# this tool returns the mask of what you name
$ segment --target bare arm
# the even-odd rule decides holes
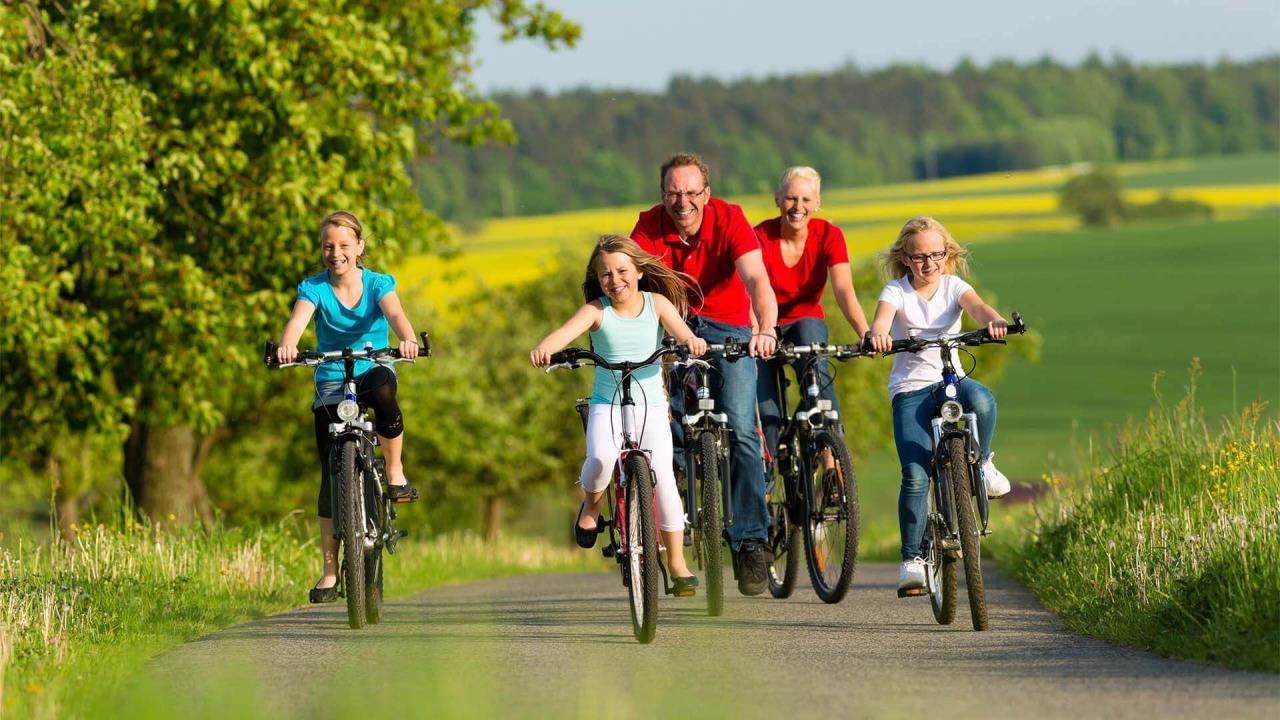
[[[410,359],[416,358],[419,352],[419,347],[413,328],[404,311],[395,291],[386,294],[380,299],[378,304],[389,324],[400,340],[399,349],[401,356]]]
[[[963,293],[959,299],[960,306],[978,323],[985,324],[992,338],[1001,339],[1007,335],[1007,321],[993,308],[985,303],[976,291],[970,290]]]
[[[602,317],[602,307],[595,302],[584,305],[568,320],[558,328],[547,335],[530,353],[531,364],[536,367],[544,367],[550,364],[550,355],[562,349],[577,337],[590,330],[598,327]]]
[[[846,262],[830,266],[829,275],[836,301],[847,321],[855,331],[859,339],[863,338],[870,329],[865,314],[858,301],[852,280],[850,264]]]
[[[315,311],[315,307],[310,301],[299,299],[295,303],[290,317],[283,329],[277,348],[277,360],[281,363],[289,363],[295,360],[298,352],[297,344]]]
[[[699,356],[705,353],[707,344],[702,338],[697,337],[680,316],[673,303],[664,296],[654,293],[652,296],[658,318],[664,329],[681,344],[686,345],[694,357]]]
[[[771,357],[777,345],[776,329],[777,319],[777,311],[776,298],[770,283],[760,250],[751,250],[738,257],[735,261],[735,268],[745,285],[751,301],[751,306],[759,327],[757,333],[752,336],[749,346],[751,356]]]
[[[892,339],[890,332],[893,319],[898,309],[895,305],[881,300],[877,304],[870,330],[872,346],[876,351],[886,352],[892,349]]]

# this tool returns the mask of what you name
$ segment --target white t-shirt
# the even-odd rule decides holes
[[[958,299],[973,287],[956,275],[943,275],[938,288],[931,299],[926,300],[917,293],[910,281],[909,274],[888,283],[878,299],[897,308],[891,327],[893,339],[904,339],[918,335],[927,337],[958,332],[961,326],[962,309]],[[935,347],[919,353],[900,353],[895,355],[888,385],[891,398],[901,393],[919,390],[942,380],[941,350]],[[958,357],[958,352],[952,350],[952,360],[959,376],[965,374]]]

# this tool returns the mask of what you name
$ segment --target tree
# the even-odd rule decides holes
[[[1064,185],[1059,194],[1059,203],[1063,210],[1077,213],[1086,226],[1112,226],[1125,218],[1125,208],[1120,180],[1113,170],[1097,169],[1073,178]]]
[[[292,298],[291,288],[316,265],[315,224],[330,209],[353,210],[375,234],[373,250],[388,260],[407,249],[428,249],[444,235],[442,223],[418,204],[405,165],[440,139],[469,143],[514,137],[494,103],[477,98],[468,78],[476,12],[491,12],[508,37],[540,38],[553,47],[574,42],[580,30],[555,12],[518,0],[367,2],[309,1],[251,2],[106,0],[72,7],[64,18],[44,15],[45,22],[64,35],[92,25],[114,74],[143,98],[145,163],[162,194],[138,219],[156,231],[135,237],[134,260],[121,266],[119,287],[93,308],[110,342],[103,367],[129,405],[124,474],[137,505],[150,516],[189,521],[203,500],[198,463],[203,448],[229,414],[248,412],[261,396],[266,380],[254,369],[261,340],[277,332]],[[74,276],[66,280],[74,297],[85,281]]]

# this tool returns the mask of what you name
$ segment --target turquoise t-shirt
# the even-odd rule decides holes
[[[297,299],[309,302],[316,307],[314,317],[317,339],[317,349],[324,352],[341,350],[347,347],[360,351],[370,342],[375,350],[388,347],[389,326],[378,304],[384,296],[394,291],[396,283],[393,276],[362,268],[363,293],[353,308],[348,308],[339,301],[330,283],[327,270],[302,280],[297,287]],[[328,363],[317,368],[315,377],[316,383],[342,382],[343,370],[341,363]],[[355,366],[355,374],[357,378],[376,366],[372,361],[358,360]]]
[[[660,346],[663,335],[650,292],[642,292],[644,307],[641,313],[633,318],[624,318],[616,314],[607,296],[599,298],[604,309],[599,330],[590,332],[592,348],[609,362],[643,361]],[[638,406],[666,405],[667,401],[660,366],[655,364],[636,371],[632,376],[632,398]],[[589,404],[612,404],[621,402],[620,380],[622,373],[597,367],[595,371],[593,391]]]

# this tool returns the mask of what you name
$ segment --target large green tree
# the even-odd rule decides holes
[[[575,41],[579,28],[543,6],[517,0],[366,2],[330,0],[171,0],[104,0],[43,13],[42,22],[64,37],[91,25],[112,77],[141,99],[144,163],[161,196],[134,216],[147,232],[117,231],[133,245],[109,293],[95,299],[93,311],[107,339],[99,369],[129,403],[124,475],[136,503],[149,515],[188,521],[204,502],[198,461],[226,417],[252,411],[267,382],[255,366],[261,340],[279,332],[298,279],[318,269],[317,220],[338,208],[354,211],[374,233],[370,249],[381,259],[431,247],[445,232],[438,219],[420,205],[405,166],[442,138],[467,144],[514,137],[495,104],[479,98],[468,80],[477,13],[490,12],[507,37],[526,36],[557,46]],[[73,297],[82,291],[83,277],[59,277],[60,293]],[[91,262],[90,279],[106,273]],[[100,197],[81,195],[88,206]]]

